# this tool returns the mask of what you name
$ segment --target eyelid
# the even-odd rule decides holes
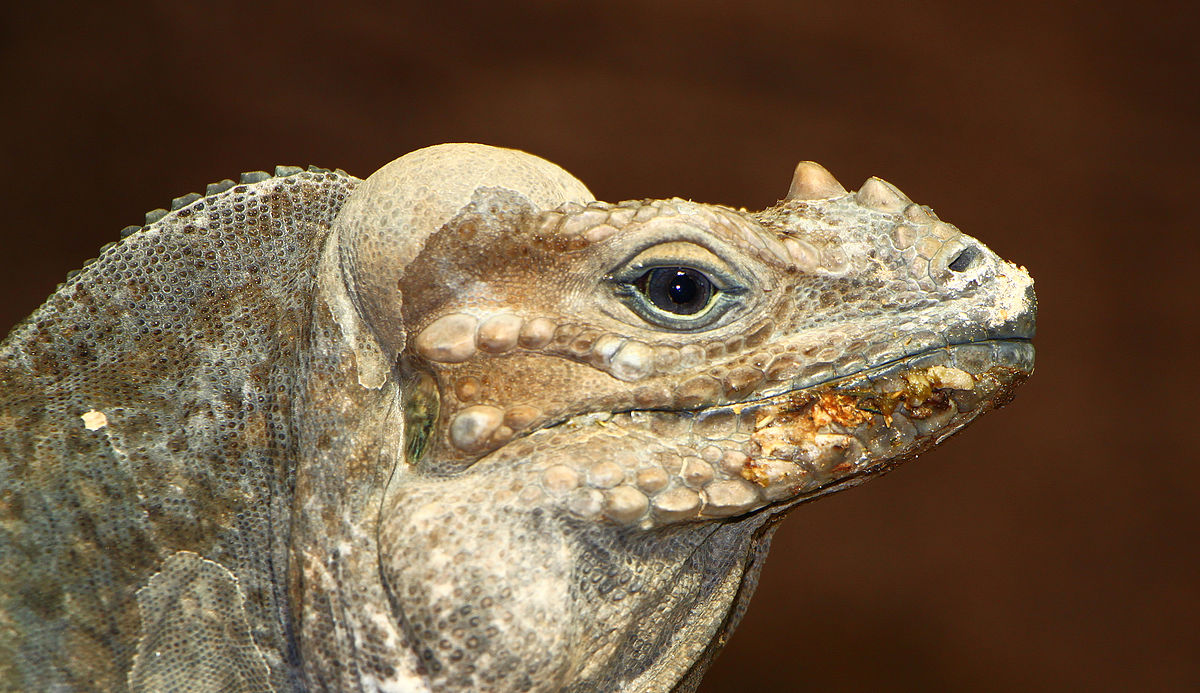
[[[612,281],[622,287],[632,287],[652,269],[681,267],[690,268],[700,272],[708,278],[717,292],[724,292],[737,294],[742,293],[745,289],[737,284],[733,284],[727,273],[721,270],[702,263],[692,263],[676,261],[672,262],[665,259],[645,264],[638,263],[627,265],[608,276]]]
[[[721,258],[705,248],[691,243],[671,243],[652,247],[644,250],[623,263],[620,267],[609,274],[608,278],[616,283],[632,285],[648,272],[657,268],[686,267],[694,269],[704,274],[718,291],[724,292],[739,293],[745,291],[731,269]],[[678,246],[688,246],[704,252],[676,253],[663,252],[666,246]]]
[[[733,275],[732,268],[720,255],[707,247],[691,241],[672,241],[644,247],[626,259],[614,274],[627,274],[640,273],[656,267],[667,267],[676,266],[693,267],[715,276],[728,277]]]

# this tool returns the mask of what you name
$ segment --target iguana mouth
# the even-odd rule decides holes
[[[582,414],[532,433],[527,442],[500,448],[499,457],[535,453],[540,488],[550,496],[562,498],[571,512],[586,517],[602,512],[621,523],[636,522],[642,529],[680,521],[735,518],[767,509],[782,509],[855,484],[883,473],[941,442],[984,412],[1008,403],[1016,387],[1033,372],[1034,347],[1026,337],[1008,337],[941,347],[916,353],[815,384],[802,384],[762,398],[689,410],[648,409]],[[631,501],[627,520],[621,513],[619,496],[609,497],[607,478],[614,478]],[[643,506],[633,490],[649,499],[649,513],[637,509]]]
[[[761,410],[771,407],[783,410],[794,410],[821,399],[828,405],[837,400],[836,408],[844,411],[847,405],[866,414],[879,414],[888,419],[912,410],[904,404],[922,408],[914,414],[920,419],[927,418],[928,400],[937,399],[938,393],[955,390],[970,391],[981,381],[1012,382],[990,400],[993,409],[1007,404],[1017,386],[1032,374],[1035,349],[1030,338],[1018,337],[951,344],[910,354],[848,374],[810,383],[797,380],[781,391],[744,401],[686,409],[649,408],[579,414],[546,424],[535,430],[544,430],[573,425],[581,425],[619,415],[646,414],[665,414],[694,417],[698,420],[731,414],[739,416],[752,409]],[[985,398],[959,395],[955,401],[970,402],[973,409]],[[838,419],[843,425],[852,423],[844,412]]]
[[[885,472],[935,446],[989,410],[1004,406],[1012,399],[1015,389],[1032,374],[1035,350],[1029,338],[1008,338],[952,345],[911,355],[848,375],[762,399],[708,409],[697,415],[701,418],[729,414],[753,418],[749,457],[740,475],[762,488],[768,499],[801,502]]]

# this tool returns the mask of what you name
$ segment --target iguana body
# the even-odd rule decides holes
[[[148,690],[692,690],[746,607],[775,522],[795,504],[865,481],[933,445],[1007,398],[1032,370],[1033,295],[1030,277],[876,178],[850,194],[816,164],[800,164],[786,200],[758,214],[677,200],[604,204],[562,169],[527,154],[477,145],[443,145],[408,154],[362,182],[339,171],[281,171],[211,188],[107,249],[10,335],[0,351],[0,682],[13,689]]]

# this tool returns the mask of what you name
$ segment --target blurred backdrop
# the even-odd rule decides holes
[[[748,617],[706,679],[703,691],[784,690],[858,691],[1195,690],[1200,686],[1200,472],[1195,418],[1198,248],[1194,218],[1200,114],[1192,2],[1080,3],[1016,0],[998,5],[930,0],[885,5],[877,2],[571,2],[240,3],[11,3],[0,13],[1,165],[0,325],[6,329],[33,310],[64,276],[147,211],[213,181],[281,163],[338,167],[362,176],[406,151],[441,141],[474,141],[525,149],[565,166],[604,200],[673,196],[761,209],[783,195],[797,160],[819,160],[852,189],[872,174],[885,178],[1035,275],[1040,305],[1037,372],[1011,406],[882,480],[799,509],[782,525]]]

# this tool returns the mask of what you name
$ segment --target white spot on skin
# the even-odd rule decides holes
[[[362,679],[364,690],[377,691],[381,693],[427,693],[432,689],[415,673],[402,676],[399,675],[391,679],[381,680],[369,675],[364,675]]]
[[[94,431],[105,427],[108,423],[106,415],[102,412],[95,410],[90,410],[79,417],[83,420],[84,425],[87,430]]]
[[[319,294],[330,312],[331,316],[340,329],[342,345],[355,354],[355,366],[359,385],[368,389],[379,389],[386,382],[390,369],[389,357],[384,356],[383,346],[369,333],[349,298],[339,262],[340,254],[337,250],[338,238],[336,233],[331,233],[326,240],[325,251],[321,255],[321,263],[318,271],[319,281]],[[389,342],[387,348],[398,349],[403,347],[403,339]],[[394,307],[398,315],[401,307],[398,302]],[[393,333],[392,340],[398,336]]]
[[[401,662],[392,662],[394,675],[386,679],[379,679],[369,674],[364,674],[361,680],[364,685],[364,690],[375,691],[379,693],[427,693],[431,690],[422,677],[402,666],[397,666]],[[380,610],[373,605],[367,603],[366,620],[373,626],[376,637],[382,634],[384,651],[395,651],[400,645],[400,638],[396,630],[396,624],[392,619],[390,613]],[[356,628],[353,633],[360,650],[364,649],[362,633]]]

